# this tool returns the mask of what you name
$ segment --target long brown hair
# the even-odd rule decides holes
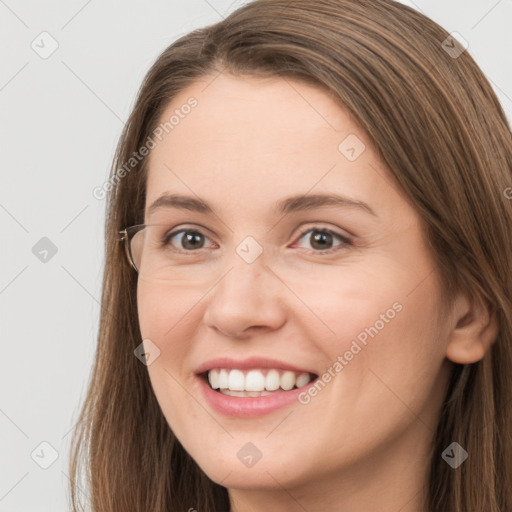
[[[142,158],[121,176],[118,170],[144,145],[157,126],[164,109],[176,94],[199,78],[220,73],[297,79],[322,87],[352,113],[373,142],[394,177],[425,223],[425,233],[444,284],[444,298],[448,307],[455,292],[462,290],[483,301],[491,314],[496,314],[499,324],[498,338],[482,360],[470,365],[454,364],[433,445],[427,508],[433,512],[510,512],[512,508],[512,199],[512,136],[506,116],[488,81],[471,56],[443,28],[415,10],[391,0],[257,0],[241,7],[221,22],[191,32],[171,44],[148,71],[118,145],[111,171],[111,190],[107,197],[102,307],[96,356],[87,395],[73,436],[70,466],[70,491],[73,511],[81,510],[82,492],[89,495],[90,509],[96,512],[136,511],[169,512],[194,508],[203,512],[230,510],[227,489],[211,481],[182,447],[167,424],[151,388],[147,370],[133,354],[141,341],[136,304],[137,275],[127,262],[118,232],[128,226],[143,223],[147,158]],[[441,452],[455,440],[470,454],[467,460],[455,470],[442,460]]]

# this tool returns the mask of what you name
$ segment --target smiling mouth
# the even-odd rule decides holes
[[[247,370],[218,368],[214,368],[200,374],[200,375],[207,383],[211,389],[225,395],[239,397],[259,397],[298,389],[306,386],[319,377],[315,373],[288,371],[277,369],[253,369]]]

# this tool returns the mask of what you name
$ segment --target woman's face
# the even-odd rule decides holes
[[[440,284],[421,231],[420,218],[396,187],[366,134],[334,100],[320,89],[292,80],[231,77],[223,74],[196,82],[175,98],[160,119],[164,122],[175,116],[165,130],[159,129],[149,160],[145,223],[168,226],[166,233],[185,230],[168,238],[165,249],[148,248],[155,273],[142,275],[138,283],[138,311],[142,335],[148,351],[158,355],[147,367],[155,394],[169,425],[186,450],[211,479],[232,489],[293,489],[344,476],[344,482],[362,483],[387,466],[389,472],[419,470],[427,461],[428,445],[436,422],[447,374],[445,354],[449,331],[439,318]],[[213,213],[163,200],[153,209],[149,207],[165,194],[183,195],[207,204]],[[235,396],[244,388],[268,390],[263,396]],[[213,383],[225,391],[210,389],[203,374],[211,367]],[[324,199],[327,195],[344,197],[336,201]],[[149,280],[164,276],[168,283]],[[308,384],[305,374],[317,378]]]

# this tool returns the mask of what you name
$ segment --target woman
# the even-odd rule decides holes
[[[512,139],[506,116],[484,75],[464,47],[434,22],[406,6],[387,0],[361,2],[354,0],[259,0],[243,6],[220,23],[186,34],[164,51],[147,74],[119,144],[110,179],[101,321],[96,362],[75,438],[71,465],[73,506],[78,510],[80,461],[84,461],[93,511],[290,511],[504,512],[512,510],[511,402],[512,398],[512,202]]]

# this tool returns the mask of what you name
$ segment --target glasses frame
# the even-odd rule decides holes
[[[139,274],[139,270],[135,264],[132,253],[131,248],[131,241],[134,235],[140,231],[141,231],[150,225],[142,224],[138,224],[127,227],[119,232],[120,238],[118,239],[124,243],[125,253],[129,263],[135,270]]]

